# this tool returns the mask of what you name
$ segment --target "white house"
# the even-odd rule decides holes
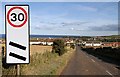
[[[86,46],[101,46],[103,44],[100,42],[94,42],[91,41],[87,42],[82,43]]]
[[[85,46],[93,46],[93,43],[91,42],[87,42],[83,44],[85,44]]]
[[[47,42],[47,45],[53,45],[53,42]]]
[[[94,41],[93,46],[101,46],[103,44],[100,42],[95,42]]]
[[[41,42],[41,44],[46,45],[48,43],[44,42]]]
[[[42,42],[44,41],[40,42],[42,41],[38,41],[36,42],[30,42],[30,45],[40,45],[38,44],[45,45],[52,45],[54,43],[52,42]]]
[[[80,44],[86,44],[86,42],[84,41]]]
[[[30,45],[36,44],[40,44],[42,42],[30,42]]]

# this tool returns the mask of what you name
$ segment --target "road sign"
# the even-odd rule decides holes
[[[6,5],[5,8],[5,21],[6,25],[5,23],[6,29],[6,63],[13,64],[13,63],[16,64],[29,63],[29,6],[27,5]]]

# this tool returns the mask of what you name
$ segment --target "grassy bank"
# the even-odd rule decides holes
[[[63,54],[65,55],[59,56],[57,55],[59,54],[54,53],[54,54],[50,52],[46,52],[43,54],[37,53],[36,51],[36,54],[32,55],[31,56],[30,60],[30,64],[27,64],[21,65],[21,75],[59,75],[62,71],[67,63],[71,57],[74,51],[73,49],[67,48],[67,53]]]

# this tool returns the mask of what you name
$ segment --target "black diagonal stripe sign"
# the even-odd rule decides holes
[[[21,56],[17,54],[10,52],[9,56],[11,56],[21,60],[24,60],[25,62],[26,58],[26,57]]]
[[[9,45],[14,46],[12,47],[16,47],[23,50],[26,50],[26,47],[16,43],[10,41]]]

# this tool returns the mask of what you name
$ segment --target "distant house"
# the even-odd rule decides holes
[[[73,40],[66,40],[66,45],[68,45],[68,46],[75,43],[74,42]]]
[[[51,46],[52,44],[53,46],[53,42],[47,42],[47,45]]]
[[[94,41],[93,46],[101,46],[103,44],[100,42],[95,42]]]
[[[36,43],[36,45],[41,43],[39,42],[30,42],[31,45],[35,45]]]
[[[30,45],[52,45],[53,44],[53,40],[48,40],[50,39],[46,40],[35,40],[30,42]]]
[[[45,41],[41,41],[40,44],[45,45],[47,45],[47,42]]]
[[[84,42],[85,46],[93,46],[93,42],[85,42],[85,44]]]
[[[46,39],[46,44],[50,46],[53,45],[53,41],[55,40],[52,39],[48,39],[47,41]]]
[[[103,44],[101,42],[93,41],[87,41],[82,43],[86,46],[96,46],[94,47],[98,46],[101,46]]]
[[[105,47],[119,47],[120,46],[120,42],[104,42],[103,45]]]

